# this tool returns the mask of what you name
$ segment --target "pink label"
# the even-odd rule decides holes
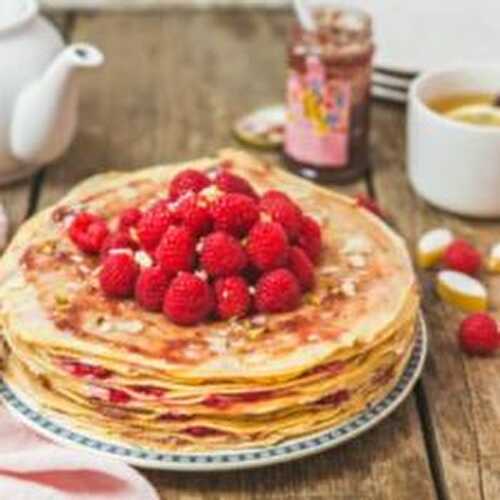
[[[289,76],[287,93],[288,107],[288,115],[285,136],[285,150],[287,154],[296,160],[305,163],[322,167],[340,168],[347,165],[349,158],[349,135],[351,91],[350,83],[342,80],[327,80],[325,67],[317,56],[309,56],[306,61],[306,73],[302,74],[292,70]]]

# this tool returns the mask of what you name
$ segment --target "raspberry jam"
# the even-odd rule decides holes
[[[369,99],[373,50],[371,21],[368,15],[358,10],[320,8],[314,12],[318,28],[313,32],[304,31],[298,24],[293,25],[288,52],[289,72],[287,88],[288,115],[285,136],[284,152],[290,168],[302,176],[322,182],[349,182],[361,176],[368,167]]]

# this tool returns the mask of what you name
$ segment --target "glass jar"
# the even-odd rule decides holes
[[[349,182],[361,176],[369,166],[368,144],[369,126],[369,111],[372,62],[374,47],[372,39],[371,20],[368,14],[358,10],[339,8],[318,8],[313,12],[318,28],[313,32],[305,31],[297,24],[293,25],[288,51],[289,71],[287,89],[287,103],[288,109],[285,136],[284,151],[289,167],[302,176],[322,182]]]

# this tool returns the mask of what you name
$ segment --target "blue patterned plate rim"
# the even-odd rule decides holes
[[[342,424],[320,432],[263,448],[205,453],[176,453],[162,452],[121,443],[94,436],[72,428],[67,421],[62,422],[50,416],[45,416],[27,396],[0,379],[0,396],[12,414],[39,433],[65,446],[117,459],[138,467],[176,471],[216,471],[252,468],[270,465],[294,460],[330,449],[354,438],[373,427],[396,409],[409,394],[422,371],[427,353],[427,330],[425,322],[421,313],[419,320],[419,328],[411,356],[397,384],[386,397]]]

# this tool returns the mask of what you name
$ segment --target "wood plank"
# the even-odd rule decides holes
[[[172,7],[195,8],[231,7],[244,8],[275,8],[291,5],[291,0],[41,0],[42,7],[46,9],[72,9],[80,11],[85,10],[105,9],[122,10],[129,10],[134,11],[148,9],[163,9]]]
[[[235,118],[255,107],[282,100],[285,73],[283,40],[290,16],[282,13],[223,11],[207,13],[183,11],[157,14],[78,16],[73,38],[91,40],[101,47],[107,56],[107,64],[100,72],[83,75],[81,123],[78,138],[67,157],[47,173],[40,197],[40,207],[54,202],[78,181],[94,173],[111,168],[127,170],[158,162],[174,161],[207,154],[234,142],[229,127]],[[312,459],[257,471],[211,475],[191,475],[146,471],[164,499],[251,499],[255,498],[288,499],[394,499],[435,498],[414,400],[410,398],[395,414],[375,430],[346,446]],[[359,183],[346,190],[353,192],[365,187]]]
[[[498,452],[500,441],[498,430],[500,423],[500,401],[497,382],[500,376],[500,366],[497,358],[485,359],[473,359],[460,354],[456,340],[457,327],[463,315],[451,307],[441,303],[434,292],[434,272],[420,273],[424,298],[424,307],[430,330],[431,343],[430,358],[424,375],[422,396],[428,412],[430,438],[434,441],[437,469],[443,482],[443,490],[447,498],[465,500],[480,499],[491,500],[500,498],[500,463]],[[413,249],[420,234],[433,227],[448,227],[458,234],[473,242],[485,253],[491,244],[499,240],[500,224],[492,222],[480,222],[453,216],[432,208],[414,194],[409,186],[404,168],[405,128],[403,110],[387,105],[379,105],[374,117],[379,143],[385,145],[377,149],[376,168],[373,179],[378,200],[391,212],[397,226]],[[500,277],[484,277],[492,295],[492,308],[498,319],[500,304]]]

